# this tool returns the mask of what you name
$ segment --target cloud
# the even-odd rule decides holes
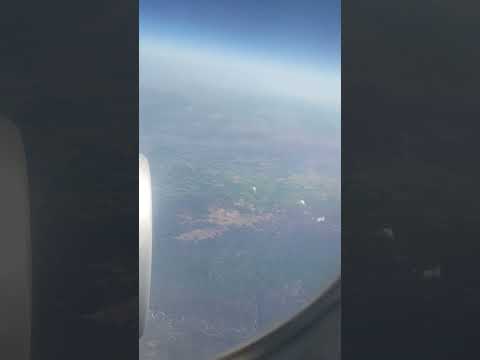
[[[156,39],[143,38],[140,45],[140,87],[158,86],[163,88],[167,87],[183,92],[190,91],[193,96],[213,94],[224,92],[257,96],[280,97],[305,100],[339,112],[341,95],[340,74],[337,70],[309,68],[287,64],[229,53],[218,49],[200,48],[181,46]]]

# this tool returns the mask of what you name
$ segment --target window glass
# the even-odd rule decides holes
[[[295,2],[278,10],[278,2],[267,1],[271,7],[257,7],[248,1],[234,9],[219,6],[183,4],[151,3],[144,0],[141,10],[140,45],[140,150],[149,159],[152,182],[153,210],[153,255],[151,301],[145,332],[140,341],[140,359],[208,359],[257,336],[292,316],[320,293],[340,275],[340,139],[339,4],[328,2],[317,7],[308,1]],[[324,19],[329,25],[315,27],[315,20]],[[291,28],[292,34],[280,31],[282,24]],[[170,22],[167,27],[161,20],[168,16]],[[257,14],[260,18],[251,19],[247,14]],[[216,9],[216,19],[212,18],[212,9]]]

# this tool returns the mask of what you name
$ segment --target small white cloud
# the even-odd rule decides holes
[[[252,186],[252,190],[255,194],[257,192],[257,188],[254,186]]]
[[[299,200],[298,204],[303,205],[301,206],[306,206],[306,202],[303,200]]]
[[[323,217],[319,217],[315,220],[318,222],[325,222],[325,216],[321,216]]]

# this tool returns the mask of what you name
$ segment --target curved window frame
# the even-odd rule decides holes
[[[322,353],[327,360],[335,360],[340,359],[340,335],[341,285],[341,278],[339,277],[318,297],[292,317],[263,335],[224,354],[217,357],[216,360],[239,360],[278,359],[289,358],[295,354],[301,353],[304,360],[309,360],[305,356],[305,349],[309,337],[315,336],[315,348],[308,353],[312,360],[318,358],[318,353]]]

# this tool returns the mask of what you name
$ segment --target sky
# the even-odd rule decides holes
[[[341,40],[340,29],[340,0],[218,0],[214,1],[210,0],[140,0],[140,36],[148,36],[186,44],[190,47],[220,48],[243,55],[261,58],[271,58],[290,64],[307,64],[311,67],[332,68],[339,73]]]

